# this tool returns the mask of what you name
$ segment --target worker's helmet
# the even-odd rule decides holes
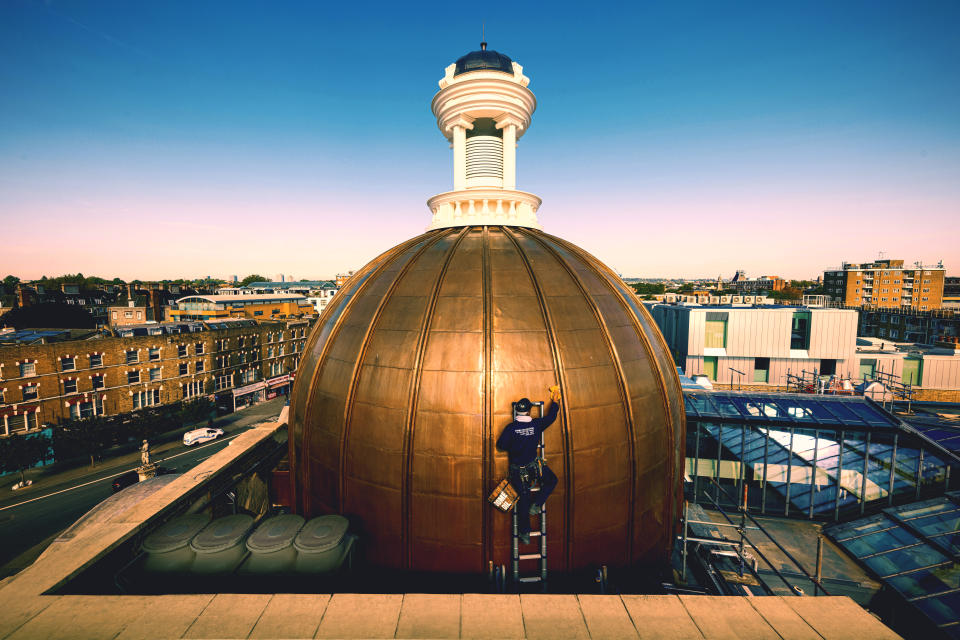
[[[531,401],[527,398],[523,398],[515,403],[515,408],[517,412],[522,413],[529,413],[532,407]]]

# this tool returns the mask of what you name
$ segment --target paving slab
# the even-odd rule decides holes
[[[738,640],[742,638],[750,638],[754,640],[779,640],[779,635],[742,596],[714,596],[680,595],[679,599],[703,635],[708,640]]]
[[[631,618],[639,637],[661,640],[703,640],[703,635],[676,595],[622,595],[621,599]]]
[[[149,602],[149,596],[62,596],[8,637],[11,640],[29,640],[37,638],[48,640],[110,640],[120,633],[124,627],[141,614]]]
[[[270,600],[248,638],[313,638],[320,624],[330,598],[329,594],[276,594]]]
[[[516,639],[525,637],[524,626],[520,600],[520,596],[511,594],[463,594],[461,605],[461,636],[465,638],[488,639],[498,640],[503,639]]]
[[[0,638],[5,638],[58,600],[61,596],[17,597],[14,591],[6,591],[3,603],[3,612],[0,616]]]
[[[520,599],[526,637],[533,640],[588,639],[590,638],[576,595],[563,594],[521,594]]]
[[[396,638],[460,638],[461,602],[462,598],[460,594],[408,594],[404,595],[396,634]]]
[[[848,597],[844,596],[795,597],[783,596],[781,600],[795,611],[826,640],[893,640],[900,637]]]
[[[180,638],[214,598],[212,594],[200,595],[169,595],[149,596],[149,602],[142,609],[139,615],[129,622],[117,637],[117,640],[130,640],[146,638]],[[112,615],[108,609],[98,616],[101,621]]]
[[[182,637],[195,639],[212,638],[246,638],[257,622],[272,596],[268,594],[217,594],[197,618]]]
[[[593,640],[638,638],[638,634],[622,601],[618,596],[589,594],[582,594],[577,596],[584,619],[590,636]]]
[[[394,638],[403,596],[399,594],[336,594],[330,599],[315,638]]]
[[[822,637],[779,597],[751,597],[745,599],[784,640],[822,640]]]

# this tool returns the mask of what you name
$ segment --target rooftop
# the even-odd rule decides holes
[[[454,593],[358,594],[221,593],[139,596],[95,595],[61,595],[64,585],[122,545],[138,539],[185,507],[185,499],[205,495],[213,487],[220,486],[286,429],[285,411],[277,422],[256,427],[184,475],[162,481],[136,495],[137,500],[113,500],[54,542],[31,567],[0,583],[0,595],[4,600],[4,614],[0,619],[0,638],[131,638],[154,637],[218,638],[277,637],[480,638],[738,638],[897,638],[895,634],[847,597],[723,597],[684,595],[517,594]]]

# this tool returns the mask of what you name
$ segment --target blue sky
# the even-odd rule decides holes
[[[429,221],[426,198],[451,188],[450,152],[428,109],[444,67],[478,45],[482,22],[491,47],[523,64],[540,105],[518,152],[518,187],[542,196],[541,220],[545,230],[579,243],[625,275],[647,277],[778,273],[787,277],[810,277],[845,260],[872,260],[880,250],[912,262],[944,260],[950,274],[960,271],[960,244],[955,239],[960,210],[960,2],[898,2],[593,4],[517,3],[475,10],[446,3],[89,2],[5,0],[0,6],[0,221],[9,237],[0,269],[26,278],[72,271],[136,279],[258,273],[319,277],[362,266],[370,257],[423,230]]]

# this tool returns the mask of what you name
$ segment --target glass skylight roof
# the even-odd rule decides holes
[[[821,424],[868,427],[898,427],[898,421],[862,397],[849,397],[799,394],[755,394],[688,391],[683,392],[688,415],[699,419],[740,420],[770,423],[803,424]]]
[[[824,532],[875,574],[949,637],[960,638],[960,512],[960,494],[952,493],[942,497],[885,509],[880,514],[825,528]]]

